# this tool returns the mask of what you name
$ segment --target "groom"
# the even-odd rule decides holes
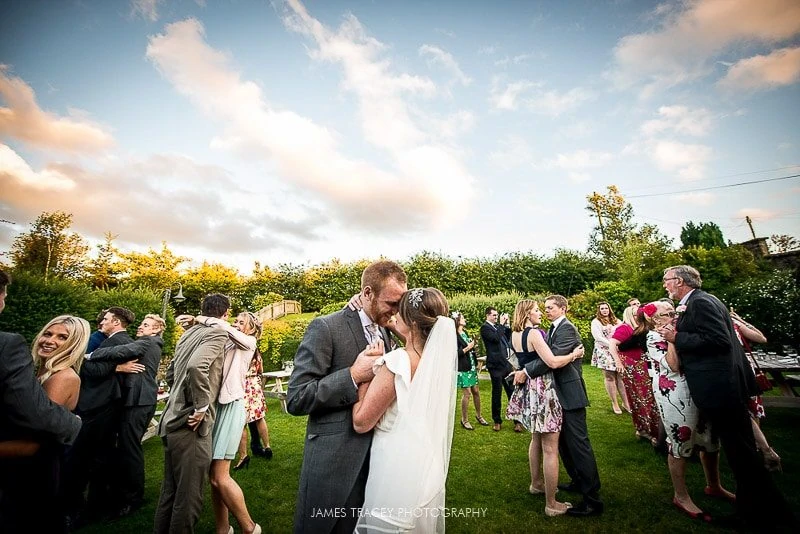
[[[603,511],[603,504],[599,497],[600,481],[595,457],[589,439],[586,421],[586,407],[589,403],[582,375],[581,359],[558,369],[550,369],[540,358],[525,366],[530,377],[540,376],[549,371],[553,372],[556,393],[563,410],[563,422],[559,440],[559,452],[565,468],[571,479],[571,483],[558,486],[567,491],[580,492],[583,496],[583,501],[576,506],[567,510],[567,515],[580,516],[600,515]],[[552,324],[548,334],[548,345],[556,356],[568,354],[582,343],[577,329],[565,316],[567,309],[567,299],[560,295],[550,295],[545,302],[545,314]]]
[[[382,260],[369,265],[361,275],[361,312],[346,308],[332,314],[314,319],[309,325],[295,356],[294,369],[289,381],[287,396],[287,411],[294,415],[308,415],[307,427],[296,508],[294,529],[295,533],[352,533],[358,519],[358,509],[362,506],[369,465],[369,454],[373,433],[358,434],[353,429],[352,406],[358,399],[358,385],[373,379],[372,365],[376,358],[365,355],[365,347],[377,337],[383,338],[385,348],[390,346],[390,337],[385,327],[393,315],[397,313],[400,299],[407,288],[406,275],[401,266],[392,261]]]

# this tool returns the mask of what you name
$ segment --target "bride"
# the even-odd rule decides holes
[[[448,470],[453,429],[456,392],[456,335],[453,321],[448,316],[448,306],[444,295],[435,288],[416,288],[405,292],[400,301],[396,329],[406,340],[406,345],[377,359],[375,365],[376,374],[372,381],[359,387],[359,399],[353,408],[353,424],[356,432],[363,433],[375,429],[371,448],[369,474],[365,491],[365,499],[356,533],[379,532],[444,532],[445,484]],[[384,350],[379,342],[369,348],[379,354]]]

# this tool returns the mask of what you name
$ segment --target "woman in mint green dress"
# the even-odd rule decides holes
[[[468,410],[470,398],[474,398],[477,423],[486,426],[490,424],[481,416],[480,395],[478,384],[477,362],[475,351],[476,341],[470,338],[465,330],[466,320],[460,312],[453,312],[452,316],[456,326],[458,350],[458,366],[457,387],[462,389],[461,410],[461,426],[468,430],[474,430],[468,419]]]

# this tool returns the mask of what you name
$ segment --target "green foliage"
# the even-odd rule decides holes
[[[597,307],[600,302],[604,301],[608,302],[615,315],[621,319],[623,311],[627,306],[627,302],[630,298],[638,296],[634,290],[623,281],[619,282],[601,282],[595,285],[594,289],[587,290],[575,295],[569,299],[569,312],[571,317],[584,319],[590,321],[596,316]]]
[[[608,192],[605,196],[595,192],[587,197],[588,204],[585,209],[590,212],[593,219],[597,218],[597,225],[593,228],[589,242],[589,252],[596,254],[601,257],[608,263],[612,262],[618,254],[618,249],[635,229],[635,225],[632,221],[633,215],[632,207],[619,192],[618,188],[614,184],[607,187]]]
[[[671,265],[686,264],[693,266],[700,272],[703,282],[703,289],[712,293],[719,292],[759,273],[764,271],[765,267],[758,262],[750,251],[740,246],[729,246],[731,247],[706,249],[699,247],[691,247],[683,249],[669,255],[665,268]],[[659,276],[657,282],[661,285],[661,276]]]
[[[268,320],[263,323],[262,335],[258,344],[264,359],[265,370],[276,369],[281,367],[282,362],[293,359],[302,338],[311,319],[307,317],[287,320]],[[272,363],[271,367],[268,362]]]
[[[241,285],[241,277],[236,269],[230,268],[218,263],[203,262],[201,266],[191,269],[179,279],[182,285],[184,295],[186,299],[183,303],[176,305],[180,310],[184,310],[188,313],[195,314],[199,312],[202,301],[205,296],[212,293],[221,293],[230,297],[233,314],[237,313],[244,308],[239,289]]]
[[[800,335],[800,286],[789,270],[774,270],[759,276],[745,278],[718,296],[728,305],[734,308],[737,313],[762,331],[770,343],[781,344],[786,343],[796,345]]]
[[[693,247],[700,247],[708,249],[715,248],[726,248],[726,244],[721,230],[717,224],[712,222],[700,223],[696,225],[690,220],[681,230],[680,238],[684,248]]]
[[[305,310],[320,310],[325,304],[335,300],[347,300],[361,289],[361,273],[371,263],[366,260],[361,260],[350,263],[342,263],[339,259],[334,259],[329,262],[308,268],[302,277],[302,295],[300,299]]]
[[[120,260],[117,265],[126,285],[130,287],[145,287],[160,290],[175,286],[179,280],[178,268],[182,263],[187,262],[189,258],[177,256],[169,249],[166,242],[162,242],[162,247],[160,251],[149,249],[147,253],[132,252],[119,254]]]
[[[89,247],[81,236],[68,230],[72,224],[72,214],[58,211],[52,213],[44,212],[37,218],[29,232],[18,235],[12,243],[10,256],[17,271],[25,271],[41,275],[46,280],[52,276],[70,279],[81,279],[85,274],[85,268]]]
[[[485,348],[479,335],[480,327],[486,320],[486,308],[490,306],[496,308],[500,314],[507,313],[512,317],[516,303],[524,297],[520,294],[515,292],[507,292],[490,296],[475,294],[458,293],[447,299],[451,313],[458,311],[466,318],[466,332],[474,339],[479,340],[479,354],[485,354]]]
[[[342,309],[347,305],[349,301],[343,301],[339,302],[336,302],[328,304],[322,307],[319,312],[320,315],[328,315]]]

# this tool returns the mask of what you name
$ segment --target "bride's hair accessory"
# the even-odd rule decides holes
[[[459,311],[453,311],[451,314],[451,318],[454,319],[458,319],[461,314]]]
[[[651,303],[646,304],[639,309],[643,312],[647,317],[651,317],[657,312],[657,308],[655,304],[651,302]]]
[[[408,299],[409,303],[414,309],[418,309],[422,301],[423,294],[425,289],[419,288],[415,288],[409,291]]]

